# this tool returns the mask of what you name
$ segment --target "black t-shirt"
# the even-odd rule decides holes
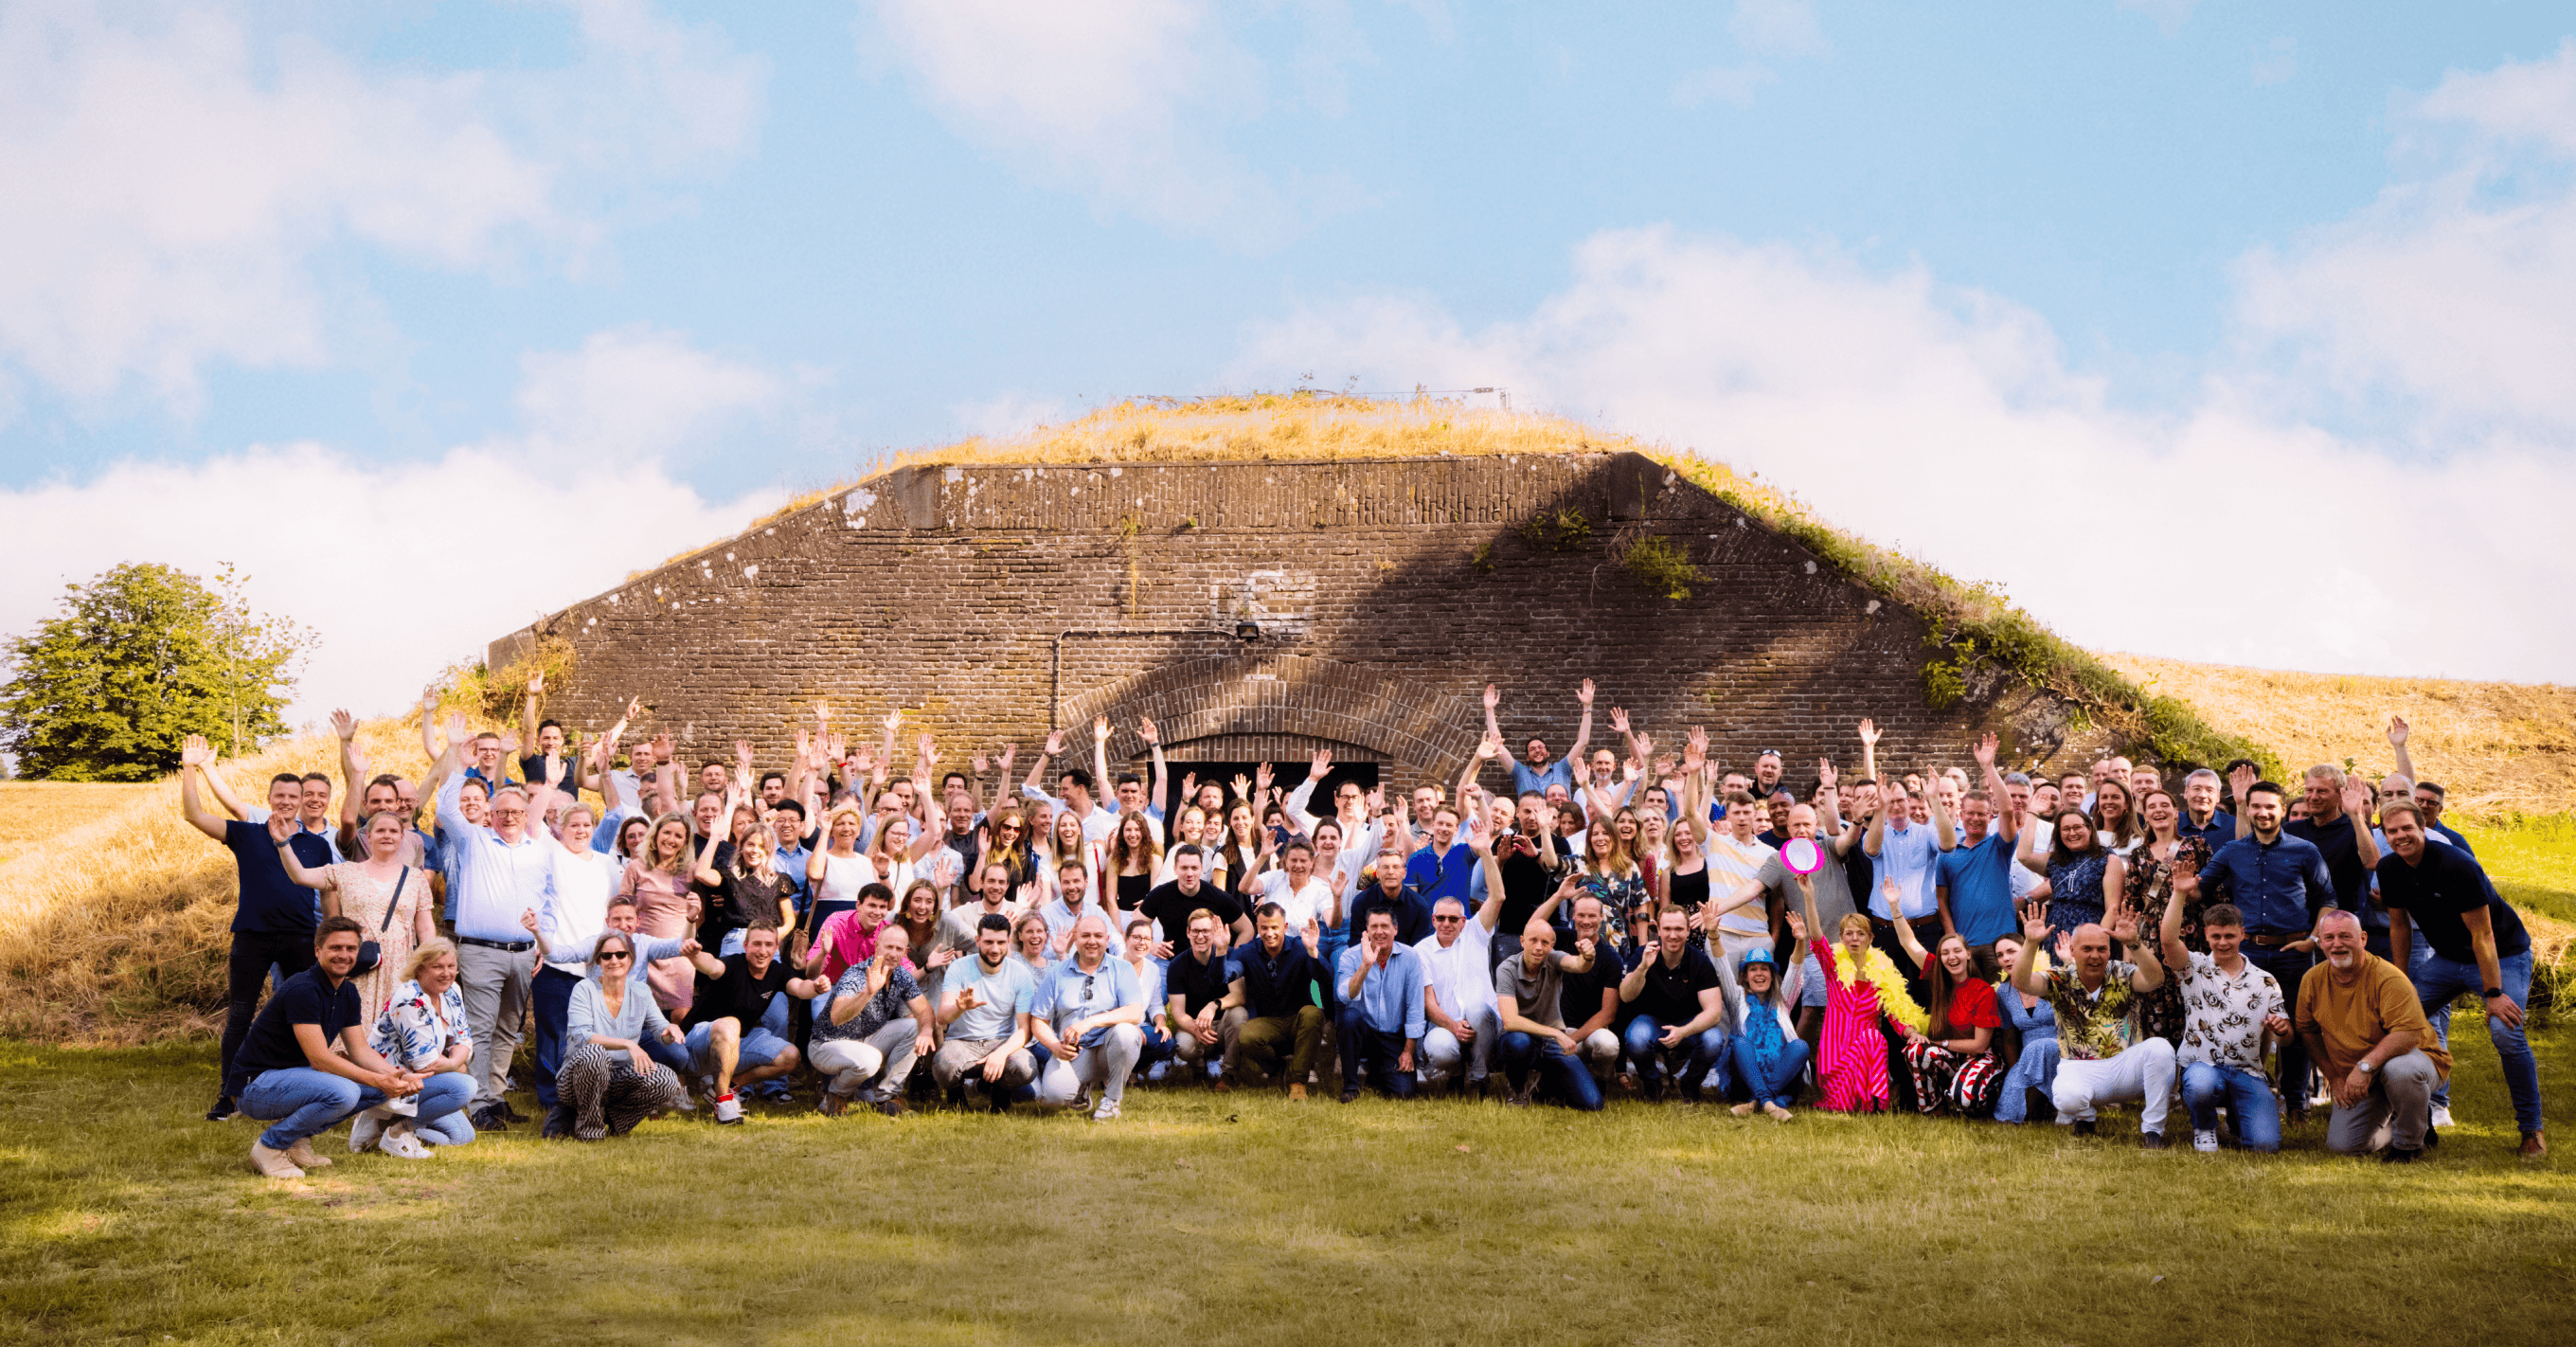
[[[1623,1006],[1628,1013],[1648,1015],[1667,1028],[1694,1020],[1701,1012],[1699,992],[1721,986],[1715,964],[1702,948],[1687,948],[1678,966],[1668,966],[1659,955],[1651,959],[1639,997]],[[1635,952],[1643,958],[1643,946]]]
[[[2439,957],[2465,963],[2474,961],[2474,947],[2463,915],[2483,907],[2490,914],[2498,958],[2527,952],[2531,944],[2515,910],[2500,897],[2477,861],[2461,849],[2427,839],[2419,864],[2411,865],[2392,852],[2383,856],[2376,867],[2382,904],[2389,909],[2405,911],[2416,930]]]
[[[1122,874],[1117,877],[1116,905],[1122,915],[1136,913],[1154,886],[1150,874]]]
[[[1497,935],[1507,935],[1516,943],[1522,930],[1554,891],[1561,879],[1561,871],[1551,869],[1539,856],[1522,854],[1515,848],[1501,859],[1500,867],[1504,888],[1504,901],[1497,914]],[[1561,908],[1552,918],[1561,926],[1571,915]],[[1557,854],[1564,855],[1561,845]]]
[[[226,819],[224,845],[235,856],[238,874],[237,910],[230,929],[237,932],[292,933],[313,931],[318,922],[316,891],[294,884],[287,874],[267,826]],[[287,840],[301,867],[315,872],[333,863],[327,839],[306,831],[299,824]]]
[[[722,885],[710,885],[693,877],[690,883],[690,892],[701,900],[702,916],[697,935],[700,943],[710,951],[719,947],[726,932],[734,928],[727,918],[725,901],[726,895]],[[725,841],[717,844],[712,864],[720,878],[729,874],[735,849],[733,842]],[[690,872],[693,876],[700,842],[691,845]]]
[[[1613,1008],[1613,1022],[1617,1019],[1617,988],[1626,971],[1619,953],[1605,938],[1595,942],[1595,957],[1590,971],[1579,973],[1568,968],[1563,973],[1560,1009],[1568,1031],[1576,1030],[1602,1012],[1604,992],[1609,995]],[[1560,943],[1560,951],[1570,958],[1580,957],[1570,940]]]
[[[724,956],[725,974],[711,979],[701,972],[696,979],[689,1019],[690,1027],[727,1017],[735,1018],[746,1033],[758,1025],[772,998],[784,989],[794,975],[783,959],[772,959],[764,975],[754,976],[746,954]]]
[[[294,1031],[299,1024],[319,1024],[326,1043],[336,1042],[344,1031],[358,1024],[363,1013],[356,983],[344,979],[335,989],[330,985],[327,974],[317,965],[287,979],[264,1005],[235,1054],[223,1093],[235,1099],[263,1071],[308,1067],[309,1060]]]
[[[2368,899],[2368,881],[2371,871],[2361,861],[2350,815],[2339,815],[2332,823],[2321,825],[2310,819],[2291,819],[2281,828],[2284,834],[2301,838],[2317,846],[2324,856],[2337,907],[2358,915],[2369,929],[2385,930],[2386,914]]]
[[[1213,913],[1229,928],[1244,916],[1244,908],[1235,896],[1215,885],[1202,881],[1195,893],[1183,895],[1176,880],[1154,887],[1146,896],[1138,910],[1157,924],[1162,939],[1171,943],[1177,952],[1188,947],[1187,924],[1191,913],[1203,908]]]
[[[759,923],[777,924],[780,899],[791,897],[794,891],[784,872],[775,872],[766,880],[754,875],[737,875],[728,864],[718,870],[719,884],[699,887],[708,909],[707,925],[716,931],[719,945],[724,934]]]
[[[1224,954],[1215,954],[1202,965],[1194,951],[1185,947],[1180,949],[1166,970],[1166,996],[1182,996],[1185,1013],[1195,1015],[1203,1007],[1224,997],[1234,976],[1231,960]],[[1149,1016],[1161,1007],[1149,1008]]]
[[[1348,899],[1347,939],[1355,945],[1363,938],[1369,916],[1376,911],[1388,911],[1396,921],[1396,941],[1410,946],[1431,935],[1431,904],[1422,897],[1417,885],[1410,881],[1403,884],[1396,895],[1389,896],[1379,882],[1372,880]]]

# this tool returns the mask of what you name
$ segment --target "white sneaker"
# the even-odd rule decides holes
[[[434,1158],[435,1152],[407,1128],[388,1128],[382,1138],[379,1148],[383,1153],[408,1160],[425,1160]]]
[[[743,1110],[737,1096],[732,1092],[716,1097],[714,1104],[714,1116],[717,1123],[731,1125],[743,1122]]]
[[[2436,1128],[2448,1128],[2454,1125],[2451,1110],[2446,1106],[2436,1106],[2431,1110],[2429,1125]]]
[[[1104,1098],[1096,1110],[1091,1113],[1091,1120],[1095,1122],[1103,1122],[1115,1119],[1120,1116],[1120,1106],[1118,1102]]]
[[[285,1152],[270,1148],[255,1139],[250,1149],[250,1162],[255,1171],[265,1176],[280,1179],[299,1179],[305,1177],[305,1171],[294,1163]]]
[[[362,1153],[379,1144],[379,1140],[386,1133],[385,1110],[380,1107],[361,1111],[353,1120],[349,1140],[349,1148],[352,1153]]]
[[[2366,1151],[2374,1153],[2385,1149],[2389,1146],[2392,1136],[2392,1127],[2390,1123],[2382,1122],[2370,1137]]]
[[[389,1101],[380,1107],[380,1111],[386,1116],[401,1117],[416,1117],[418,1102],[418,1095],[407,1095]]]
[[[2192,1146],[2197,1153],[2215,1153],[2220,1149],[2217,1132],[2213,1129],[2209,1130],[2194,1129]]]

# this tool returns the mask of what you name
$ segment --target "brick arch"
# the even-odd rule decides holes
[[[1384,764],[1431,776],[1454,775],[1476,748],[1479,712],[1465,700],[1414,678],[1396,676],[1363,664],[1287,654],[1267,653],[1174,661],[1067,697],[1057,709],[1069,743],[1078,742],[1096,716],[1107,715],[1116,729],[1107,747],[1113,762],[1146,753],[1133,728],[1139,716],[1152,718],[1167,747],[1214,738],[1274,737],[1360,746]]]

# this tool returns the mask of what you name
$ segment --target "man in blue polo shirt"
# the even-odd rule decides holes
[[[1961,844],[1939,856],[1936,877],[1938,910],[1945,933],[1958,935],[1967,945],[1981,980],[1993,981],[2002,969],[1993,951],[1994,942],[2016,932],[2016,912],[2012,884],[2017,820],[2011,810],[1997,808],[2009,800],[2009,788],[1995,766],[1998,737],[1988,732],[1973,751],[1984,773],[1984,789],[1967,793],[1961,800]]]
[[[2207,903],[2232,902],[2242,912],[2246,930],[2245,957],[2274,976],[2287,1005],[2297,1005],[2300,981],[2314,964],[2316,944],[2311,935],[2319,913],[2335,905],[2335,895],[2322,852],[2313,844],[2282,832],[2286,796],[2278,784],[2259,780],[2239,792],[2238,801],[2250,835],[2227,842],[2196,875],[2177,875],[2172,883],[2175,897],[2187,901],[2195,894],[2205,894]],[[2294,1124],[2305,1120],[2309,1105],[2307,1047],[2295,1036],[2280,1046],[2280,1092]]]
[[[1577,694],[1582,710],[1578,733],[1567,756],[1551,761],[1545,740],[1534,736],[1526,741],[1524,759],[1512,761],[1515,796],[1546,793],[1550,785],[1562,787],[1570,794],[1574,788],[1576,762],[1580,762],[1589,744],[1594,686],[1588,677],[1581,684]],[[1495,714],[1501,697],[1497,687],[1489,683],[1484,693],[1487,737],[1497,742],[1504,742]]]
[[[229,1082],[234,1059],[252,1025],[262,985],[276,968],[286,978],[314,965],[313,936],[317,920],[314,894],[295,885],[287,875],[269,826],[219,816],[206,807],[200,792],[199,775],[209,771],[215,755],[203,736],[191,735],[183,742],[180,777],[181,810],[188,823],[233,852],[238,872],[237,909],[232,921],[227,973],[228,1005],[220,1052],[220,1080]],[[269,816],[292,820],[301,802],[302,781],[294,774],[279,774],[268,784]],[[296,828],[286,839],[301,867],[318,871],[331,863],[329,847],[321,836]],[[228,1084],[219,1084],[218,1098],[205,1116],[212,1122],[232,1117],[237,1103]]]
[[[1460,816],[1454,808],[1441,804],[1431,816],[1430,844],[1412,854],[1405,865],[1404,887],[1418,898],[1425,921],[1423,934],[1427,934],[1427,915],[1432,906],[1445,897],[1454,897],[1472,907],[1478,897],[1479,864],[1469,846],[1459,838]]]

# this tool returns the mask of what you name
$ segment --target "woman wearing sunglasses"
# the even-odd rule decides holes
[[[583,1142],[625,1133],[647,1117],[681,1106],[686,1096],[673,1070],[654,1061],[645,1046],[649,1038],[668,1043],[680,1041],[681,1032],[669,1023],[635,971],[635,949],[632,937],[614,929],[600,935],[592,950],[589,973],[573,992],[568,1010],[566,1040],[571,1046],[557,1075],[557,1095],[575,1114],[572,1136]]]

